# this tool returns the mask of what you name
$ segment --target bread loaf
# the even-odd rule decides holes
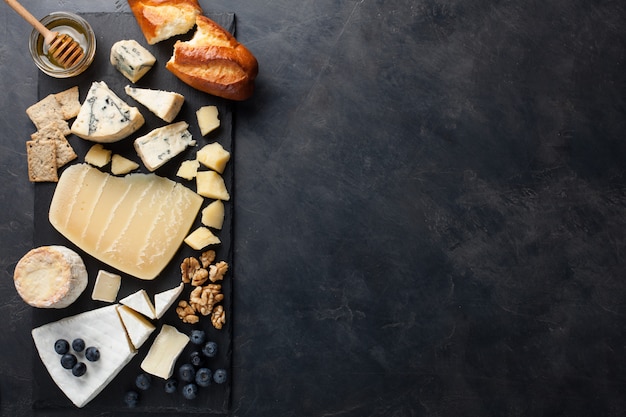
[[[254,81],[258,72],[258,64],[256,58],[245,46],[240,43],[224,28],[205,16],[200,15],[196,17],[197,30],[190,41],[177,41],[174,46],[174,51],[172,57],[166,64],[166,68],[188,85],[201,91],[217,96],[232,100],[245,100],[253,94],[254,88]]]
[[[191,30],[195,24],[196,16],[202,14],[202,10],[197,0],[128,0],[128,3],[148,44],[152,45],[177,35],[185,34]]]

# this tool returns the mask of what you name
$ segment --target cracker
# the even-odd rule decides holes
[[[63,115],[63,120],[68,120],[72,118],[77,116],[80,110],[81,106],[79,99],[79,90],[77,85],[68,89],[58,93],[54,94],[54,96],[60,105]]]
[[[56,146],[56,160],[57,168],[59,168],[71,161],[77,158],[77,155],[61,130],[58,129],[54,123],[51,123],[31,135],[31,139],[36,141],[43,140],[51,140],[55,142]]]
[[[32,105],[28,108],[26,110],[27,115],[36,126],[38,130],[42,128],[47,124],[54,120],[63,120],[63,112],[61,106],[53,94],[50,94],[43,99]]]
[[[58,182],[58,175],[56,161],[56,141],[48,140],[31,141],[26,141],[29,180],[33,182]]]

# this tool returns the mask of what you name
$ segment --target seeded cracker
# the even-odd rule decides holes
[[[56,161],[56,145],[55,141],[49,140],[42,140],[38,141],[26,141],[29,180],[32,182],[58,182],[58,177]]]
[[[77,116],[80,110],[81,105],[79,101],[79,93],[78,86],[74,86],[64,91],[54,94],[54,96],[60,105],[63,115],[63,120],[68,120],[72,118]]]
[[[64,134],[57,128],[55,124],[48,124],[43,128],[32,134],[31,135],[31,139],[36,141],[45,140],[51,140],[55,142],[56,146],[56,160],[57,168],[61,167],[73,160],[77,158],[77,155],[67,140]]]
[[[26,109],[27,114],[38,130],[44,127],[53,120],[63,120],[63,111],[61,105],[55,97],[53,93]]]

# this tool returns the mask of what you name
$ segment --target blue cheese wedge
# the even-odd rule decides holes
[[[75,121],[71,127],[71,132],[84,139],[101,143],[109,143],[118,141],[132,134],[144,124],[145,120],[137,108],[130,106],[122,100],[102,81],[92,83]]]
[[[64,394],[78,407],[83,407],[102,391],[134,356],[136,352],[128,339],[126,331],[119,317],[116,303],[105,307],[89,311],[35,328],[31,332],[38,354],[51,377]],[[64,339],[70,341],[78,337],[84,339],[87,345],[97,347],[100,353],[100,360],[95,362],[85,361],[87,369],[86,373],[80,377],[73,376],[71,371],[63,368],[60,361],[60,355],[55,352],[54,345],[57,339]]]
[[[196,145],[189,130],[186,122],[182,121],[152,130],[150,133],[136,139],[134,143],[135,149],[148,170],[153,171],[160,167],[173,158],[182,152],[189,146]]]
[[[129,40],[121,40],[117,42],[112,46],[110,54],[110,61],[113,66],[128,79],[134,83],[144,76],[153,66],[157,59],[146,49],[136,41],[131,39]]]
[[[166,122],[171,123],[176,117],[180,111],[185,100],[183,95],[175,92],[134,87],[127,85],[124,90],[129,96],[144,106],[158,117]]]

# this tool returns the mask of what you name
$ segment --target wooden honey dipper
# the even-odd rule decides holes
[[[81,46],[71,36],[52,31],[47,28],[28,11],[16,0],[5,0],[5,2],[30,24],[44,37],[44,41],[48,48],[49,54],[54,62],[67,69],[79,61],[84,56],[84,52]]]

